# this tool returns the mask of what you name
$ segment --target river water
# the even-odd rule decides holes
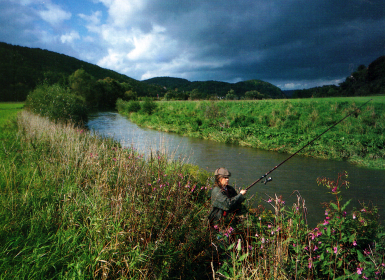
[[[161,132],[140,127],[117,113],[109,112],[103,112],[91,116],[88,123],[88,127],[97,134],[113,138],[126,147],[132,147],[148,156],[151,151],[163,151],[173,158],[197,165],[203,169],[212,172],[219,167],[225,167],[231,171],[230,185],[243,188],[248,186],[285,159],[291,155],[287,154],[272,152],[241,146],[188,137],[183,137],[174,133]],[[347,171],[350,184],[349,189],[342,189],[343,202],[352,199],[349,208],[356,207],[360,210],[360,203],[372,203],[378,207],[382,224],[384,224],[385,210],[384,196],[385,192],[385,170],[373,170],[353,165],[346,162],[317,159],[296,155],[269,175],[273,180],[267,184],[258,183],[249,190],[248,194],[258,193],[259,197],[266,199],[270,196],[281,195],[288,207],[296,201],[294,192],[298,191],[305,201],[308,212],[307,216],[309,224],[313,226],[324,219],[324,213],[321,203],[333,200],[334,196],[327,192],[326,187],[318,186],[315,180],[319,177],[324,177],[335,179],[340,172]],[[270,207],[266,202],[265,207]]]

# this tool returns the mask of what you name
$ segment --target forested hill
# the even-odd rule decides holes
[[[250,99],[273,98],[285,98],[283,92],[277,87],[267,82],[256,80],[251,80],[235,83],[231,83],[216,81],[199,81],[191,82],[185,79],[169,77],[157,77],[142,81],[145,83],[162,86],[167,90],[169,95],[183,95],[183,92],[190,92],[190,98],[192,93],[193,99],[198,99],[207,98],[208,96],[223,97],[227,97],[227,99],[236,99],[244,97]]]
[[[344,82],[340,83],[339,86],[333,85],[329,85],[307,89],[297,90],[294,92],[293,97],[298,98],[321,97],[350,96],[357,96],[380,95],[385,94],[385,56],[381,56],[372,62],[366,67],[365,65],[360,65],[351,75],[346,78]]]
[[[140,82],[111,70],[105,69],[93,64],[85,62],[69,56],[42,49],[16,46],[0,42],[0,97],[0,101],[23,101],[31,90],[39,83],[46,79],[51,83],[58,83],[65,84],[69,76],[77,70],[82,68],[96,79],[102,79],[109,77],[117,81],[146,86]]]

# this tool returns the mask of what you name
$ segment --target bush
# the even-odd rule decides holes
[[[144,102],[143,103],[142,109],[144,113],[151,115],[155,110],[157,106],[154,101],[153,101],[149,98],[145,98]]]
[[[75,124],[80,124],[87,121],[87,111],[84,98],[77,96],[61,86],[57,84],[53,85],[42,85],[37,87],[33,92],[28,95],[26,103],[26,108],[33,112],[56,122],[71,122]]]

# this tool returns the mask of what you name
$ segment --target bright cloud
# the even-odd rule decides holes
[[[66,33],[66,34],[61,36],[60,38],[62,43],[70,43],[70,44],[74,42],[75,40],[80,39],[80,37],[79,33],[75,31],[71,31],[70,33]]]
[[[61,24],[63,21],[68,20],[71,18],[71,13],[69,12],[64,11],[60,6],[54,4],[48,3],[45,6],[46,10],[44,10],[38,11],[38,13],[43,20],[49,23],[54,26]]]

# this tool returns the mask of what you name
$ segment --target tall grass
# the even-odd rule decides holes
[[[134,278],[138,279],[194,277],[197,273],[205,273],[207,254],[206,207],[206,194],[205,184],[208,175],[193,167],[177,161],[170,161],[162,154],[156,153],[147,161],[132,149],[124,149],[109,139],[100,139],[70,125],[56,125],[45,119],[23,111],[18,122],[19,132],[11,139],[5,141],[0,168],[1,172],[0,273],[2,279],[18,278],[57,279],[127,279]]]
[[[229,143],[234,143],[251,147],[281,152],[294,153],[309,141],[351,112],[357,110],[353,115],[324,135],[312,145],[301,151],[302,155],[328,159],[345,160],[357,164],[374,168],[385,168],[384,154],[385,140],[384,136],[385,128],[385,107],[384,97],[377,97],[360,110],[356,109],[370,98],[338,98],[294,100],[227,101],[209,102],[205,101],[195,102],[188,101],[170,102],[159,102],[156,110],[150,115],[139,112],[125,112],[124,106],[120,106],[120,112],[128,114],[131,120],[140,125],[165,131],[170,131],[185,135]]]

